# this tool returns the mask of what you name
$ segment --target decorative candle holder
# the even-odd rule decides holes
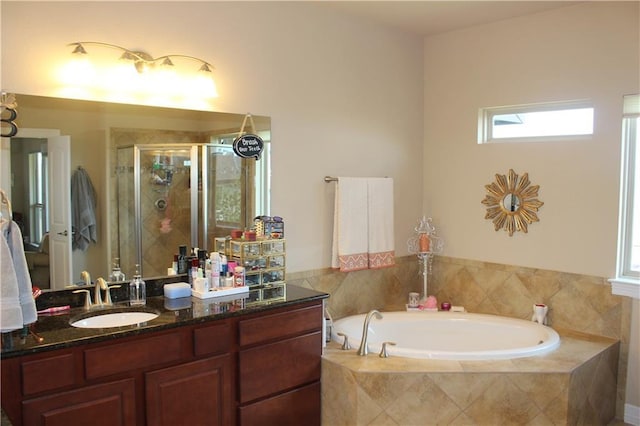
[[[437,236],[435,227],[432,222],[432,218],[428,218],[424,217],[418,221],[418,225],[414,229],[416,234],[407,241],[409,253],[417,255],[420,265],[420,272],[423,278],[423,301],[427,299],[428,295],[428,276],[431,272],[431,268],[434,255],[442,253],[444,246],[444,242],[442,238]]]

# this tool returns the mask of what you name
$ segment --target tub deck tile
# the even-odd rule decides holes
[[[561,346],[553,352],[545,355],[507,360],[465,361],[414,359],[396,357],[380,358],[375,353],[365,357],[358,356],[355,350],[343,352],[336,343],[329,343],[322,360],[323,425],[381,425],[446,424],[452,425],[487,424],[525,424],[536,425],[581,423],[589,417],[604,423],[614,417],[617,362],[621,343],[612,339],[573,333],[561,333]]]

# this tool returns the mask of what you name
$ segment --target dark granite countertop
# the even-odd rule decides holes
[[[330,297],[328,294],[293,285],[283,284],[274,293],[276,297],[260,297],[235,295],[218,298],[202,299],[191,297],[176,299],[167,299],[156,290],[151,292],[152,297],[147,297],[147,303],[143,310],[160,314],[157,318],[142,324],[128,326],[92,329],[72,327],[70,323],[80,318],[110,311],[117,312],[131,309],[126,300],[118,301],[114,299],[114,306],[87,311],[80,307],[75,307],[58,315],[39,315],[37,322],[31,325],[31,331],[25,335],[18,331],[3,334],[1,358],[9,358],[90,343],[115,339],[226,318],[233,316],[244,315]],[[39,303],[38,309],[44,309]]]

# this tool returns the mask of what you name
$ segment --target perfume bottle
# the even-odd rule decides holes
[[[133,279],[130,283],[130,306],[140,306],[146,304],[146,285],[141,276],[139,272],[139,264],[136,264],[135,273]]]
[[[126,280],[125,274],[122,272],[119,263],[119,258],[115,258],[115,261],[114,261],[112,270],[109,278],[109,282],[121,282]]]

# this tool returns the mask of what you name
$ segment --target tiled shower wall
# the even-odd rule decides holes
[[[617,417],[622,419],[623,415],[631,310],[631,304],[628,298],[612,295],[610,285],[605,278],[444,257],[437,257],[433,260],[432,273],[428,278],[428,293],[435,296],[441,301],[449,301],[454,305],[464,306],[468,312],[494,314],[524,319],[531,319],[533,303],[544,303],[549,305],[549,325],[560,331],[567,329],[621,340],[617,390]],[[331,294],[328,304],[333,320],[377,309],[384,311],[403,310],[409,291],[422,291],[422,278],[416,256],[410,256],[396,259],[397,265],[391,268],[343,273],[330,269],[287,274],[287,282]]]

